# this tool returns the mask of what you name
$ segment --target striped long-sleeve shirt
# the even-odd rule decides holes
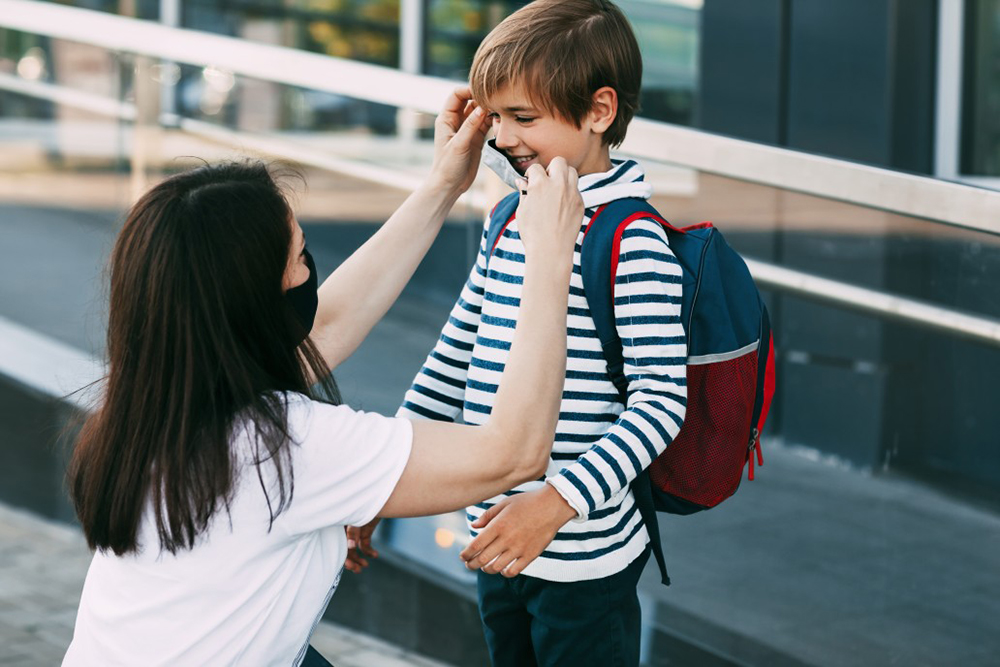
[[[579,183],[586,208],[575,250],[568,309],[567,370],[555,440],[546,477],[508,491],[505,496],[536,489],[548,481],[577,512],[577,519],[566,524],[542,554],[524,570],[524,574],[552,581],[577,581],[605,577],[620,571],[641,554],[649,539],[628,485],[676,437],[686,413],[686,342],[681,320],[681,271],[662,227],[652,220],[636,220],[623,232],[615,284],[614,316],[623,347],[628,393],[627,407],[622,406],[610,377],[584,293],[580,267],[580,242],[595,208],[619,197],[649,197],[650,190],[637,163],[615,161],[610,172],[581,176]],[[524,273],[524,251],[515,219],[504,232],[487,264],[484,232],[478,258],[437,342],[415,379],[398,414],[405,417],[454,420],[461,415],[467,424],[483,424],[489,415],[514,334]],[[467,509],[470,523],[504,496],[499,496]]]

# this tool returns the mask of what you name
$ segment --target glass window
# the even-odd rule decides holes
[[[1000,0],[970,0],[967,6],[966,23],[965,98],[962,138],[962,171],[964,175],[996,177],[1000,176]]]
[[[507,16],[526,4],[523,0],[426,0],[427,18],[426,31],[427,47],[425,73],[432,75],[462,80],[466,79],[476,50],[488,33]]]
[[[621,0],[618,4],[631,21],[643,56],[643,74],[640,116],[683,125],[692,125],[699,77],[699,63],[700,23],[703,0]]]
[[[222,3],[211,0],[183,0],[183,27],[229,35],[250,41],[279,45],[389,67],[397,67],[399,60],[399,0],[232,0]],[[390,135],[396,128],[396,111],[385,106],[325,93],[260,82],[241,82],[226,73],[206,68],[183,67],[178,101],[182,115],[214,119],[230,125],[240,118],[243,129],[257,129],[306,131],[348,129]],[[246,102],[241,110],[234,107],[241,98]]]

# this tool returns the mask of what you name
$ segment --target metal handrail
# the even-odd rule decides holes
[[[1000,347],[1000,321],[976,316],[910,299],[821,277],[752,259],[746,257],[745,261],[759,287],[770,288],[857,311],[876,315],[886,319],[916,324],[964,338]]]
[[[861,205],[998,234],[995,224],[961,223],[946,219],[949,205],[984,210],[1000,206],[1000,193],[992,192],[745,142],[638,119],[641,136],[653,137],[671,147],[669,156],[657,155],[658,159],[729,177],[804,192]],[[913,323],[1000,347],[1000,322],[754,260],[746,262],[759,285],[887,318]],[[334,156],[279,137],[254,136],[197,120],[172,116],[169,122],[192,134],[407,190],[415,188],[420,178],[397,170]],[[0,74],[0,88],[126,120],[136,119],[135,105],[98,95],[43,82],[28,82],[10,75]],[[320,57],[285,48],[250,45],[254,49],[276,50],[292,61],[306,55],[314,67],[325,68],[334,60],[334,70],[351,71],[358,64]],[[825,194],[818,193],[797,174],[786,174],[778,162],[797,159],[797,169],[806,169],[825,180]],[[418,94],[419,108],[433,111],[454,84],[438,80],[438,90]],[[141,22],[148,28],[177,38],[176,32],[188,33],[210,43],[216,40],[245,45],[238,40]],[[943,201],[925,203],[935,214],[904,212],[924,200],[922,187],[928,183],[941,186],[934,191]],[[359,66],[373,76],[427,79],[367,65]],[[488,204],[481,194],[466,193],[466,203],[484,210]],[[623,149],[642,158],[641,141],[631,137]],[[112,19],[118,27],[134,25],[135,20],[103,15],[88,18]],[[7,22],[3,16],[4,5],[24,4],[22,0],[0,0],[0,26]],[[342,87],[309,85],[313,88],[343,93]],[[412,100],[393,98],[392,104],[413,107]],[[188,56],[186,62],[214,64]],[[147,51],[143,54],[167,57],[164,53]],[[753,164],[745,161],[756,154],[758,162]],[[789,179],[789,186],[778,182],[783,178]]]
[[[27,0],[0,0],[0,26],[98,46],[112,50],[203,66],[216,66],[247,77],[303,87],[435,114],[446,96],[458,82],[404,73],[392,68],[375,66],[279,46],[253,43],[243,40],[92,11]],[[909,216],[1000,235],[1000,192],[735,139],[639,118],[632,123],[623,151],[638,157],[685,166],[713,174]]]
[[[407,191],[414,191],[424,179],[420,176],[369,162],[334,156],[328,152],[310,148],[307,144],[272,136],[255,135],[226,128],[212,123],[170,114],[161,114],[161,123],[193,135],[248,150],[270,155],[302,164]],[[95,114],[127,121],[135,121],[137,113],[134,103],[114,100],[103,95],[73,89],[45,82],[26,81],[10,74],[0,73],[0,89],[52,102]],[[457,202],[485,213],[492,204],[481,192],[467,191]]]

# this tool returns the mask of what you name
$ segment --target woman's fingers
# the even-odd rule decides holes
[[[477,134],[484,138],[489,129],[484,111],[476,104],[471,95],[471,90],[468,86],[457,88],[450,94],[436,120],[435,137],[436,143],[440,145],[448,142],[457,137],[461,140],[472,143]]]
[[[437,120],[457,131],[465,118],[468,104],[472,99],[471,89],[467,86],[455,88],[447,97],[441,112],[437,115]]]
[[[557,156],[550,161],[547,171],[549,176],[550,176],[554,179],[565,179],[568,171],[568,164],[564,158],[560,156]],[[536,164],[535,166],[541,166]]]
[[[485,115],[482,108],[476,106],[469,114],[456,133],[454,139],[462,143],[467,143],[471,144],[476,140],[477,134],[480,140],[485,137],[486,131],[484,120]]]
[[[467,86],[457,88],[450,94],[435,121],[434,158],[432,169],[436,179],[445,185],[463,192],[470,186],[478,170],[480,154],[488,131],[487,115],[472,99],[470,90]]]
[[[530,166],[525,173],[526,178],[528,182],[528,186],[529,192],[533,184],[537,189],[546,180],[547,176],[546,169],[541,164],[535,163]]]

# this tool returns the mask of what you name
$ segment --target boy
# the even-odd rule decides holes
[[[628,485],[676,437],[686,412],[685,333],[680,321],[681,271],[660,224],[640,219],[627,227],[621,239],[614,307],[616,325],[623,344],[628,392],[627,409],[611,381],[583,291],[579,265],[579,240],[570,290],[566,379],[558,427],[547,475],[467,510],[474,539],[461,556],[478,572],[480,612],[494,667],[555,666],[636,666],[639,661],[640,614],[636,586],[649,552],[649,539]],[[509,183],[561,155],[578,173],[585,209],[579,239],[599,205],[624,197],[648,198],[651,191],[635,161],[610,160],[610,148],[620,144],[638,103],[642,59],[628,21],[614,4],[598,0],[538,0],[511,15],[484,39],[475,56],[470,76],[474,99],[491,114],[495,136],[485,158]],[[400,416],[483,423],[489,413],[517,320],[524,259],[515,216],[490,256],[484,233],[478,259],[439,339],[406,395]]]

